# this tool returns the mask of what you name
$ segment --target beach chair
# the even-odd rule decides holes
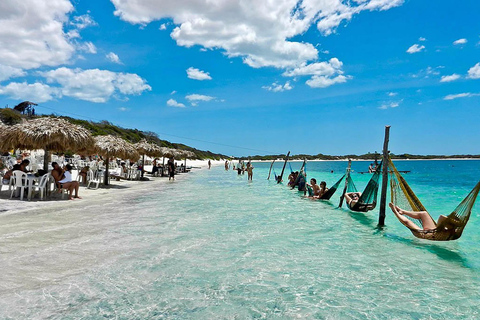
[[[87,188],[90,188],[91,183],[96,185],[95,189],[98,189],[99,185],[101,181],[101,179],[100,174],[95,175],[93,171],[91,170],[89,170],[87,174],[87,179],[88,183],[87,184]],[[102,177],[104,176],[102,175],[101,175]]]
[[[25,189],[27,186],[27,175],[24,171],[16,170],[12,172],[14,173],[10,179],[11,181],[13,178],[13,189],[11,190],[11,194],[10,199],[14,198],[13,197],[14,191],[15,193],[19,187],[20,189],[20,200],[23,200]]]
[[[51,175],[49,172],[41,177],[39,184],[36,186],[34,187],[36,188],[35,193],[40,193],[40,199],[43,200],[44,198],[44,194],[46,198],[46,196],[48,185]]]

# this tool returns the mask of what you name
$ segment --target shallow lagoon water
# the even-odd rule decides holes
[[[254,181],[249,183],[245,177],[219,167],[198,170],[174,182],[143,190],[124,191],[104,200],[87,202],[81,207],[62,212],[34,211],[0,215],[0,318],[7,319],[205,319],[473,319],[479,319],[480,255],[480,206],[476,205],[462,238],[451,242],[433,242],[417,239],[388,212],[385,229],[376,229],[378,211],[364,214],[337,208],[339,193],[326,203],[302,198],[300,193],[266,180],[270,163],[254,163]],[[451,212],[480,178],[480,161],[398,161],[398,170],[412,170],[405,178],[434,217]],[[307,175],[332,184],[344,173],[346,162],[308,162]],[[353,173],[353,178],[360,190],[366,185],[370,175]],[[365,171],[369,162],[353,162],[353,171]],[[275,163],[275,172],[280,173],[282,163]],[[299,170],[300,162],[293,162],[292,169]]]

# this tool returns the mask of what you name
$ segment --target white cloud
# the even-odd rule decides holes
[[[309,64],[303,64],[295,69],[289,70],[283,73],[284,76],[296,77],[297,76],[312,76],[308,81],[307,79],[306,84],[313,88],[322,88],[330,86],[337,83],[342,83],[346,81],[352,77],[348,76],[344,76],[342,68],[343,63],[336,58],[331,58],[329,61],[317,62]]]
[[[128,111],[131,109],[124,107],[119,107],[118,110],[123,112]]]
[[[20,83],[12,82],[5,86],[0,86],[0,94],[9,96],[11,98],[21,100],[29,100],[37,102],[45,102],[53,99],[57,96],[61,96],[60,91],[56,88],[51,87],[48,85],[37,82],[32,84],[29,84],[25,82]]]
[[[480,96],[480,94],[478,93],[461,93],[459,94],[451,94],[444,97],[444,100],[452,100],[460,98],[472,97],[476,96]]]
[[[121,64],[122,64],[122,63],[119,58],[118,55],[112,52],[111,52],[106,55],[106,57],[107,59],[114,63]]]
[[[97,52],[96,46],[91,42],[86,42],[77,45],[77,49],[80,51],[83,51],[92,54],[96,54]]]
[[[180,46],[191,47],[196,45],[211,49],[222,49],[228,57],[241,57],[245,63],[254,68],[266,67],[287,68],[295,68],[304,63],[318,60],[318,50],[310,43],[291,40],[296,36],[304,34],[314,23],[325,36],[331,33],[344,21],[348,21],[355,15],[363,11],[384,10],[403,4],[404,0],[357,0],[353,1],[331,0],[316,1],[312,0],[285,0],[269,1],[247,0],[211,1],[197,0],[160,1],[142,0],[111,0],[116,9],[114,14],[131,23],[144,25],[156,20],[170,18],[176,26],[170,35]]]
[[[83,100],[100,103],[108,101],[110,97],[116,93],[120,93],[126,95],[131,95],[140,94],[144,91],[149,91],[151,88],[144,79],[135,74],[125,73],[117,73],[106,70],[92,69],[85,70],[79,69],[71,69],[63,67],[54,70],[39,73],[46,78],[48,83],[52,84],[56,83],[60,85],[59,89],[63,95]]]
[[[440,75],[440,71],[439,70],[444,68],[444,66],[440,66],[434,67],[429,66],[425,69],[423,69],[416,73],[411,75],[414,78],[430,78],[430,76],[436,76]]]
[[[460,39],[459,39],[453,42],[454,45],[458,45],[465,44],[469,41],[466,40],[468,39],[462,38]]]
[[[383,109],[384,110],[390,108],[395,108],[399,106],[402,101],[398,101],[396,102],[391,102],[382,104],[379,108],[379,109]]]
[[[97,24],[94,20],[89,14],[84,14],[86,15],[77,16],[73,17],[72,21],[69,23],[72,25],[77,29],[80,30],[84,29],[88,27],[97,25]]]
[[[285,81],[287,82],[283,85],[279,84],[276,82],[273,83],[269,86],[262,86],[263,89],[274,92],[281,92],[290,90],[294,87],[291,86],[289,81]]]
[[[467,78],[474,79],[479,79],[480,77],[480,63],[478,63],[472,67],[468,70],[468,74]]]
[[[170,99],[167,101],[167,105],[173,107],[179,107],[183,108],[186,106],[182,103],[178,103],[176,100],[172,99]]]
[[[8,79],[25,75],[25,73],[22,69],[18,68],[11,67],[9,66],[5,66],[0,64],[0,82]]]
[[[461,78],[461,76],[457,74],[454,74],[450,75],[442,76],[440,82],[451,82],[457,80]]]
[[[174,90],[169,94],[173,95],[178,91]]]
[[[192,95],[187,95],[185,98],[190,101],[210,101],[216,98],[211,96],[206,95],[196,94],[190,94]]]
[[[423,42],[427,40],[425,39],[427,38],[421,37],[417,40]]]
[[[396,92],[391,92],[387,93],[388,95],[388,96],[392,97],[398,95],[398,93]]]
[[[421,52],[424,48],[425,50],[425,46],[421,45],[420,47],[418,44],[416,44],[412,45],[412,46],[408,48],[406,52],[411,54]]]
[[[337,76],[333,78],[331,78],[324,76],[318,76],[314,75],[311,79],[306,81],[307,85],[313,88],[324,88],[332,85],[338,83],[342,83],[346,82],[348,78],[346,76],[340,75]]]
[[[47,1],[27,0],[20,1],[14,0],[2,0],[0,3],[0,41],[1,45],[0,56],[0,64],[7,66],[25,69],[37,68],[41,66],[54,66],[68,62],[75,50],[74,45],[68,41],[67,35],[63,29],[64,25],[68,20],[67,16],[73,9],[71,2],[67,0],[51,0]]]
[[[159,30],[166,30],[167,28],[166,24],[164,23],[160,25]]]
[[[202,81],[203,80],[210,80],[213,78],[208,74],[210,73],[206,72],[200,70],[196,68],[191,67],[186,70],[188,78]]]

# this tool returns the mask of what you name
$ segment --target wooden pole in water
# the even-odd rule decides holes
[[[385,222],[386,197],[387,188],[388,184],[388,150],[389,136],[390,126],[385,126],[385,134],[383,150],[383,155],[382,180],[382,184],[380,204],[379,217],[379,221],[378,226],[384,226]]]
[[[277,181],[277,183],[281,183],[282,181],[284,170],[288,161],[290,152],[289,150],[285,159],[284,165],[282,169],[281,174]]]
[[[345,184],[344,189],[340,198],[339,208],[340,207],[342,207],[345,193],[346,193],[348,185],[348,177],[350,173],[351,167],[351,162],[353,162],[349,159],[346,175]]]
[[[272,168],[275,161],[275,159],[274,159],[271,164],[269,172],[267,179],[268,180],[269,180],[271,173]]]

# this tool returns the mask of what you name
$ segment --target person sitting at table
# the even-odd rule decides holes
[[[157,164],[158,158],[155,158],[152,163],[152,168],[151,175],[156,175],[154,174],[159,171],[158,170]]]
[[[83,183],[84,184],[86,185],[87,183],[87,175],[90,169],[90,168],[88,165],[84,167],[80,170],[79,175],[80,176]]]
[[[28,171],[27,168],[30,163],[31,162],[27,159],[23,160],[20,164],[20,169],[18,169],[26,173],[30,172],[32,171]]]
[[[20,164],[15,164],[12,169],[7,171],[2,178],[2,184],[7,185],[10,183],[10,180],[12,176],[14,171],[19,170],[20,170]]]
[[[74,198],[81,199],[78,194],[79,189],[79,185],[78,181],[73,181],[71,174],[72,166],[68,163],[64,169],[61,169],[57,162],[52,162],[53,169],[51,172],[52,177],[54,178],[60,192],[61,189],[65,189],[69,191],[69,200],[74,200]],[[73,191],[75,191],[75,196],[73,196]]]
[[[126,180],[127,178],[128,169],[126,167],[125,162],[122,162],[119,169],[120,169],[119,172],[112,172],[111,171],[110,176],[116,179],[116,181],[120,181],[120,179],[122,179]]]

